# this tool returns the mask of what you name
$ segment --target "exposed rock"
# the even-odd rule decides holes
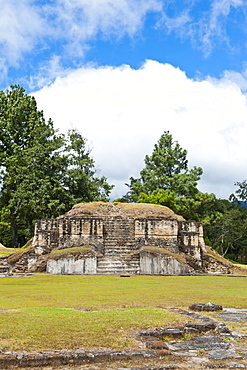
[[[229,369],[235,369],[242,368],[246,368],[246,366],[242,364],[235,362],[229,362],[227,365]]]
[[[209,357],[214,359],[218,359],[222,360],[223,359],[234,358],[239,359],[243,357],[237,353],[236,352],[236,351],[232,349],[228,350],[225,350],[217,349],[209,352]]]
[[[158,337],[167,337],[180,338],[182,337],[184,333],[184,329],[182,328],[156,328],[156,329],[139,332],[141,336]]]
[[[207,322],[205,323],[187,323],[184,328],[184,331],[188,333],[205,333],[210,331],[214,331],[217,327],[217,326],[216,322]]]
[[[247,311],[246,313],[239,310],[239,312],[220,312],[219,314],[212,316],[215,317],[216,317],[225,321],[238,322],[238,323],[243,322],[247,322]]]
[[[189,340],[185,341],[178,341],[168,342],[167,345],[170,350],[175,351],[201,350],[208,351],[222,349],[224,350],[229,348],[229,343],[226,342],[223,338],[215,336],[196,336]]]
[[[223,307],[221,305],[213,304],[209,302],[207,303],[201,303],[193,304],[188,308],[194,311],[218,311],[223,310]]]

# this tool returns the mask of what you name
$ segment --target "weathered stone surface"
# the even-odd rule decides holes
[[[167,345],[170,350],[175,351],[183,351],[194,350],[198,350],[203,349],[201,350],[209,351],[217,349],[228,349],[229,345],[224,339],[216,336],[197,336],[190,339],[192,340],[177,342],[179,341],[168,342]]]
[[[205,323],[187,323],[184,328],[185,332],[189,332],[187,333],[194,332],[201,333],[206,332],[213,331],[216,329],[217,325],[215,322],[207,322]]]
[[[7,274],[11,272],[11,266],[6,264],[7,265],[0,265],[0,274]]]
[[[240,363],[234,362],[229,362],[227,365],[229,369],[235,369],[242,368],[246,368],[246,366]]]
[[[213,315],[213,317],[216,317],[221,319],[225,321],[237,322],[241,323],[242,322],[247,322],[247,312],[246,312],[239,310],[236,309],[231,311],[226,311],[226,310],[216,315]]]
[[[243,357],[237,353],[236,352],[236,351],[231,349],[227,350],[222,350],[218,349],[209,352],[209,356],[210,358],[224,360],[222,359],[234,358],[239,359]]]
[[[140,252],[140,263],[141,273],[146,274],[157,274],[180,275],[184,275],[189,273],[189,268],[187,264],[180,263],[180,262],[171,256],[167,255],[158,254],[154,254],[144,250]]]
[[[209,302],[207,303],[199,303],[193,304],[188,308],[195,311],[218,311],[223,310],[223,307],[221,305],[213,304]]]
[[[158,337],[167,337],[180,338],[182,337],[184,333],[184,329],[182,328],[156,328],[156,329],[139,332],[141,336]]]
[[[232,331],[231,334],[232,337],[237,340],[240,339],[246,338],[247,336],[247,334],[241,333],[236,331]]]
[[[47,268],[46,272],[49,274],[96,274],[97,272],[97,258],[95,257],[90,257],[88,258],[75,260],[75,258],[73,257],[70,257],[66,258],[62,258],[58,260],[52,260],[52,259],[47,261]]]

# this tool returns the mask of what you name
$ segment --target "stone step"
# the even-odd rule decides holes
[[[137,263],[135,264],[124,265],[112,264],[113,265],[108,264],[104,265],[105,264],[100,264],[97,266],[97,270],[99,269],[103,271],[107,271],[111,270],[112,271],[118,269],[120,270],[133,269],[137,270],[140,269],[140,265]]]
[[[135,264],[136,265],[140,263],[139,260],[140,259],[133,259],[113,258],[108,258],[100,257],[97,262],[97,266],[117,265],[120,266],[127,266],[131,264]]]
[[[117,268],[107,268],[101,269],[103,268],[97,268],[96,274],[122,274],[126,273],[135,274],[140,274],[140,268],[136,267],[121,268],[115,267]]]
[[[123,247],[113,248],[115,247],[111,247],[109,248],[104,248],[106,254],[107,253],[113,253],[111,254],[118,253],[131,254],[137,251],[136,250],[135,248]]]
[[[112,244],[117,245],[116,240],[117,242],[117,238],[113,239],[115,238],[111,239],[104,239],[104,244]],[[123,243],[124,245],[126,244],[135,245],[135,242],[132,240],[127,240],[125,239]]]
[[[127,258],[135,259],[139,259],[139,255],[137,253],[137,256],[132,254],[134,252],[132,251],[112,251],[114,252],[109,251],[105,251],[104,256],[105,257],[112,258],[116,257],[117,258],[121,257],[122,258],[129,259]]]
[[[136,250],[136,249],[127,248],[126,246],[126,248],[122,247],[117,247],[119,248],[105,248],[105,253],[109,253],[110,254],[112,253],[114,256],[114,253],[121,253],[128,254],[132,254],[137,251]]]
[[[105,258],[112,259],[114,255],[114,258],[122,259],[127,260],[137,260],[141,259],[138,257],[134,257],[134,258],[129,255],[127,255],[123,253],[116,253],[113,255],[109,253],[110,254],[105,254],[104,256]]]
[[[119,267],[114,268],[108,267],[110,268],[97,268],[97,274],[140,274],[140,268],[133,268],[129,267],[123,268],[117,268]]]
[[[118,245],[114,244],[110,244],[106,243],[104,245],[105,248],[118,249],[123,249],[127,248],[133,250],[135,250],[136,249],[135,244],[121,244],[123,245],[117,244]]]

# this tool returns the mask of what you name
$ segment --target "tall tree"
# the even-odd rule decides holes
[[[203,172],[201,167],[188,168],[187,151],[180,146],[178,142],[173,140],[172,135],[166,130],[155,145],[152,154],[145,157],[145,167],[140,173],[140,178],[136,179],[132,177],[130,179],[129,191],[123,200],[159,204],[167,206],[188,219],[209,223],[216,219],[220,215],[214,209],[214,205],[216,198],[214,194],[201,193],[197,188],[197,184]]]
[[[39,192],[38,198],[36,203],[42,202],[40,195],[42,191],[39,182],[44,183],[47,179],[47,175],[43,172],[52,171],[52,167],[51,162],[47,163],[47,159],[56,156],[55,151],[59,149],[63,144],[63,140],[62,136],[57,136],[50,119],[46,124],[42,111],[38,111],[35,99],[25,94],[25,90],[19,86],[11,86],[7,92],[0,91],[0,154],[1,176],[1,195],[0,204],[5,211],[4,214],[9,214],[12,232],[12,247],[18,246],[18,224],[23,223],[25,218],[24,214],[29,214],[28,207],[31,215],[33,211],[30,206],[35,198],[35,194]]]
[[[193,167],[192,169],[188,169],[187,151],[180,146],[178,142],[173,140],[172,135],[166,130],[155,145],[151,156],[146,155],[145,160],[145,167],[140,173],[140,179],[135,179],[131,178],[131,184],[129,185],[130,191],[133,201],[137,201],[141,192],[149,194],[158,189],[163,189],[167,191],[172,192],[179,196],[186,196],[195,194],[197,191],[197,183],[203,172],[200,167]]]
[[[85,141],[78,132],[70,132],[67,139],[55,131],[51,120],[45,121],[42,111],[38,111],[35,99],[25,93],[24,89],[19,86],[11,86],[7,92],[0,91],[0,166],[1,170],[0,217],[0,229],[3,240],[14,247],[24,243],[33,234],[33,224],[35,219],[54,217],[69,209],[75,202],[92,200],[108,196],[112,187],[108,185],[106,179],[97,177],[93,161],[85,147]],[[12,234],[11,241],[9,233],[10,229]]]
[[[99,177],[96,170],[94,161],[90,155],[90,151],[86,145],[86,139],[76,130],[69,130],[67,142],[65,149],[67,153],[67,169],[64,175],[64,184],[73,198],[73,203],[77,203],[82,201],[87,202],[96,200],[109,201],[109,195],[113,187],[107,183],[107,179],[103,176]]]

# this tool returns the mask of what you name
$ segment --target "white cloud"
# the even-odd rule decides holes
[[[98,0],[94,1],[88,0],[58,0],[55,9],[58,21],[65,25],[65,28],[68,32],[68,37],[74,38],[79,36],[79,39],[84,40],[100,32],[104,35],[115,33],[120,34],[127,32],[129,35],[133,35],[142,25],[144,18],[149,11],[160,11],[162,8],[162,2],[158,0]]]
[[[4,58],[9,66],[16,66],[24,54],[30,53],[34,48],[37,55],[40,50],[45,49],[49,52],[54,46],[54,42],[61,43],[62,47],[60,51],[64,58],[69,52],[71,60],[74,53],[78,57],[83,55],[88,48],[87,42],[95,38],[99,33],[102,37],[113,36],[121,37],[125,34],[132,36],[142,28],[145,17],[148,12],[156,11],[160,11],[162,7],[162,2],[158,0],[73,0],[57,0],[44,4],[38,4],[33,0],[24,0],[20,1],[12,0],[0,0],[0,6],[1,10],[0,15],[0,58]]]
[[[19,60],[23,53],[31,51],[36,44],[37,40],[41,35],[43,37],[50,33],[49,26],[41,15],[38,7],[32,5],[33,1],[29,0],[16,1],[14,0],[0,0],[0,6],[1,10],[0,15],[0,40],[1,50],[0,57],[5,59],[10,66],[16,66],[17,61]]]
[[[30,77],[26,79],[25,83],[28,85],[30,90],[39,89],[40,89],[44,86],[50,85],[57,77],[62,77],[67,75],[71,70],[70,68],[64,68],[62,65],[61,61],[61,57],[57,55],[53,55],[50,60],[44,62],[40,64],[39,70],[37,75],[31,76]],[[0,69],[1,67],[1,62],[0,64]]]
[[[33,53],[39,55],[40,51],[44,51],[46,59],[53,58],[53,47],[57,50],[54,52],[64,60],[73,62],[79,57],[83,57],[91,42],[98,38],[106,39],[111,38],[117,40],[125,35],[132,37],[141,32],[148,14],[154,12],[157,16],[157,26],[165,24],[165,33],[175,31],[178,36],[184,38],[190,38],[198,48],[202,48],[205,54],[209,54],[216,43],[227,43],[231,47],[226,28],[227,22],[235,9],[242,11],[245,20],[246,0],[214,0],[209,10],[204,12],[196,9],[197,1],[193,0],[187,0],[181,8],[181,2],[176,1],[168,2],[164,0],[59,0],[44,2],[38,2],[34,0],[24,0],[20,1],[12,0],[0,0],[0,59],[4,59],[6,66],[18,66],[23,56],[29,55],[33,57]],[[169,15],[169,3],[177,9],[174,16]]]
[[[131,37],[142,28],[146,16],[148,12],[159,12],[162,8],[162,2],[159,0],[109,0],[57,0],[55,4],[47,8],[52,15],[55,27],[59,34],[66,40],[68,52],[77,56],[83,56],[88,47],[87,43],[96,37],[108,38],[113,36],[119,38],[126,34]]]
[[[243,18],[246,19],[246,0],[213,0],[207,10],[202,10],[198,9],[195,13],[196,1],[192,1],[184,2],[184,10],[179,2],[171,2],[172,6],[176,9],[175,15],[169,17],[169,4],[167,10],[163,13],[162,20],[158,23],[160,27],[163,24],[168,32],[175,32],[181,39],[190,39],[193,45],[197,48],[201,49],[205,56],[208,57],[216,46],[220,44],[225,44],[230,50],[234,50],[234,45],[231,44],[231,37],[226,27],[230,25],[231,18],[234,19],[234,11],[238,10],[238,11],[242,12]],[[238,29],[241,33],[241,28]],[[207,5],[211,3],[208,1]]]
[[[217,39],[217,42],[223,42],[227,44],[229,43],[229,39],[227,34],[226,29],[227,18],[231,12],[233,8],[236,9],[240,7],[246,6],[245,1],[241,0],[214,0],[212,4],[211,9],[209,13],[209,19],[207,20],[205,18],[200,21],[201,35],[202,42],[203,44],[203,48],[205,55],[209,55],[211,53],[213,45]]]
[[[110,182],[118,185],[114,193],[114,197],[123,195],[128,189],[123,185],[132,176],[137,177],[144,164],[144,156],[152,152],[154,145],[165,130],[169,130],[182,147],[187,149],[190,166],[199,165],[205,170],[199,188],[205,192],[215,192],[218,197],[228,197],[234,189],[233,182],[245,180],[247,155],[246,147],[247,127],[247,115],[246,98],[236,84],[225,77],[221,80],[210,79],[199,81],[191,80],[179,69],[167,64],[163,64],[153,61],[148,61],[138,70],[134,70],[127,66],[117,68],[109,67],[88,67],[71,72],[65,77],[59,78],[50,86],[44,88],[35,94],[39,109],[43,109],[47,117],[51,117],[57,127],[66,130],[72,125],[80,130],[93,146],[92,154],[102,173],[107,176]]]

